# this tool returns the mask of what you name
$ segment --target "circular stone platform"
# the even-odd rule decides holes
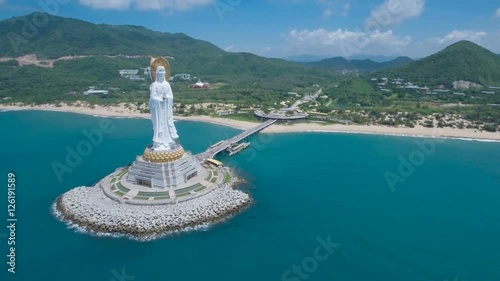
[[[201,192],[181,194],[175,194],[175,198],[161,198],[171,196],[164,193],[150,194],[138,193],[130,199],[123,199],[129,192],[118,189],[119,178],[125,174],[124,170],[119,170],[105,178],[111,180],[117,189],[110,191],[123,200],[112,198],[102,188],[104,180],[92,187],[80,187],[69,191],[58,198],[53,205],[53,211],[56,217],[69,224],[94,234],[115,234],[128,236],[140,240],[148,240],[160,237],[176,231],[220,221],[238,212],[251,204],[252,200],[248,194],[232,188],[237,180],[228,168],[212,168],[218,172],[222,181],[216,180],[211,187],[206,187],[207,191],[201,196],[195,196]],[[170,204],[158,205],[159,201],[177,199],[177,204]]]
[[[128,172],[128,168],[120,168],[100,181],[96,186],[102,189],[105,195],[111,199],[120,203],[136,205],[157,205],[174,204],[194,199],[204,195],[212,191],[222,185],[230,183],[233,177],[228,168],[218,168],[208,165],[203,165],[205,172],[191,179],[181,186],[174,189],[167,190],[163,189],[157,189],[133,184],[127,180]]]

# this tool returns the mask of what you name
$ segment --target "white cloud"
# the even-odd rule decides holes
[[[366,19],[365,23],[370,30],[378,30],[386,28],[393,25],[398,24],[402,22],[407,19],[415,18],[422,14],[425,8],[425,0],[385,0],[382,4],[371,11],[370,16]]]
[[[325,9],[323,13],[323,17],[326,17],[327,18],[331,16],[334,12],[334,10],[330,9]]]
[[[462,40],[466,40],[471,41],[477,43],[481,43],[482,39],[486,37],[487,33],[483,31],[458,30],[454,30],[449,33],[443,37],[441,38],[433,38],[432,37],[431,42],[436,43],[439,45],[449,45]]]
[[[343,7],[342,16],[347,16],[350,9],[350,4],[348,3],[344,3]]]
[[[313,50],[317,53],[326,53],[339,55],[347,57],[355,54],[364,53],[369,49],[368,53],[393,53],[410,44],[412,40],[409,36],[402,37],[394,35],[392,30],[381,32],[377,31],[369,33],[339,29],[331,31],[323,29],[315,30],[294,30],[290,31],[287,37],[289,42],[296,48],[308,49]]]
[[[235,47],[234,43],[233,45],[228,46],[224,48],[225,49],[223,50],[228,52],[235,48]]]
[[[372,33],[355,30],[340,29],[336,30],[317,29],[315,30],[293,30],[283,36],[287,39],[287,44],[284,48],[279,50],[273,49],[275,56],[288,56],[305,54],[318,55],[329,57],[340,56],[349,57],[353,55],[377,55],[394,56],[403,55],[415,58],[422,58],[437,52],[452,44],[462,40],[469,40],[490,50],[495,53],[500,53],[500,29],[495,31],[467,30],[453,30],[443,34],[442,36],[431,37],[417,41],[409,36],[402,36],[395,34],[390,30],[384,32],[376,31]]]
[[[496,11],[495,16],[496,17],[500,17],[500,9],[499,7]]]
[[[142,10],[171,9],[174,10],[187,10],[197,6],[203,6],[207,5],[212,4],[214,0],[79,0],[80,4],[93,8],[98,9],[114,9],[123,10],[130,9],[132,5],[135,8]]]

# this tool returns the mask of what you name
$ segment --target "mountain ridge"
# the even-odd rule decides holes
[[[364,72],[369,72],[407,64],[415,60],[405,56],[401,56],[389,61],[383,62],[376,62],[372,60],[368,59],[354,59],[350,60],[343,57],[338,56],[338,57],[329,58],[318,61],[306,63],[306,65],[317,68],[336,71],[345,69],[350,70],[354,70]]]
[[[14,36],[23,43],[17,45],[17,51],[10,44],[0,44],[0,57],[17,57],[34,53],[39,59],[54,59],[66,56],[80,56],[84,55],[101,56],[133,55],[148,56],[169,56],[175,58],[170,62],[177,73],[189,72],[198,75],[254,75],[258,77],[269,75],[307,74],[322,75],[319,71],[311,69],[299,64],[281,59],[265,58],[251,53],[237,53],[227,52],[209,42],[192,38],[184,33],[173,33],[154,31],[141,26],[123,25],[96,24],[72,18],[67,18],[41,13],[34,13],[23,16],[29,20],[37,17],[47,17],[47,24],[42,28],[38,28],[36,33],[30,38],[20,38],[25,22],[20,17],[16,17],[0,21],[0,41],[7,42]],[[16,30],[20,31],[18,35],[12,32]]]
[[[380,77],[396,77],[422,84],[435,85],[445,85],[450,86],[454,81],[463,80],[488,85],[494,83],[500,83],[500,56],[481,46],[472,42],[466,40],[462,40],[448,46],[442,50],[434,54],[408,64],[377,72],[376,75]]]

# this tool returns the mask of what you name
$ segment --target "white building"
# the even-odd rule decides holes
[[[92,88],[93,89],[86,90],[88,91],[83,92],[83,95],[107,95],[108,93],[108,91],[106,90],[96,90]]]
[[[119,70],[120,75],[125,78],[132,80],[145,80],[145,77],[141,76],[138,75],[139,71],[139,69],[121,69],[123,70]]]
[[[122,77],[135,76],[138,74],[139,70],[137,69],[121,69],[123,70],[119,70],[119,72]]]
[[[189,80],[191,79],[191,75],[189,74],[177,74],[173,77],[176,78],[177,78],[185,80]]]

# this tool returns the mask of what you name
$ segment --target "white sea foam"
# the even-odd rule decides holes
[[[126,237],[141,241],[147,241],[178,233],[189,231],[202,231],[208,229],[213,223],[222,221],[250,203],[251,199],[249,195],[241,191],[233,189],[227,186],[218,188],[201,197],[177,204],[145,206],[121,204],[108,198],[103,192],[101,188],[95,186],[90,188],[86,187],[75,188],[66,193],[53,204],[52,211],[54,216],[66,222],[69,228],[81,233],[86,233],[97,236],[110,237]],[[75,222],[70,218],[76,218]]]
[[[446,136],[431,136],[427,135],[409,134],[400,134],[384,133],[380,133],[357,131],[349,131],[329,130],[307,130],[304,132],[313,133],[325,133],[348,134],[353,134],[376,135],[386,136],[403,137],[422,138],[426,138],[433,139],[431,138],[445,139],[460,140],[467,141],[490,142],[496,142],[500,143],[500,140],[483,139],[473,138],[456,137]]]

